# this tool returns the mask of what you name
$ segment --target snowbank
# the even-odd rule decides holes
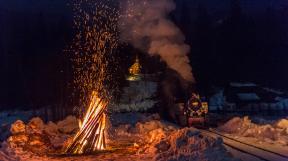
[[[288,120],[286,119],[282,119],[278,121],[277,121],[275,125],[277,128],[284,129],[288,129]]]
[[[251,137],[256,138],[262,141],[271,142],[277,143],[286,146],[288,146],[288,120],[286,119],[282,119],[273,124],[257,125],[259,124],[252,123],[252,122],[247,116],[243,118],[237,117],[233,118],[223,125],[217,129],[223,132],[245,137]]]
[[[204,136],[198,131],[194,129],[185,128],[174,132],[169,136],[160,142],[155,145],[156,151],[155,160],[164,161],[181,160],[185,161],[186,160],[201,161],[205,160],[222,161],[235,160],[226,150],[222,143],[223,143],[222,139],[214,139],[210,137]]]
[[[12,148],[21,148],[33,153],[41,155],[49,153],[53,153],[57,151],[62,148],[65,142],[72,134],[78,130],[78,123],[76,117],[68,116],[64,121],[60,121],[56,124],[52,122],[45,124],[41,119],[37,117],[33,118],[25,125],[23,121],[19,120],[12,124],[10,129],[11,135],[7,141],[8,145]]]
[[[28,121],[30,117],[31,119],[32,113],[32,111],[3,111],[5,112],[0,112],[0,141],[7,139],[7,138],[10,134],[10,133],[9,129],[11,124],[17,120]]]
[[[114,139],[127,138],[133,139],[132,138],[136,137],[134,140],[136,144],[140,147],[136,153],[143,158],[152,158],[148,160],[163,161],[183,161],[187,160],[204,161],[202,160],[211,161],[222,161],[235,160],[225,148],[222,143],[222,139],[216,139],[206,136],[202,135],[199,131],[193,128],[188,128],[180,129],[170,124],[168,124],[159,120],[155,120],[151,119],[143,122],[138,122],[134,127],[128,124],[119,126],[115,128],[114,134],[118,134]]]
[[[125,161],[128,159],[138,161],[170,161],[174,160],[217,161],[235,160],[226,150],[223,145],[221,139],[216,139],[202,135],[199,131],[192,128],[179,129],[176,125],[161,120],[158,115],[143,116],[140,121],[134,123],[134,119],[131,123],[112,125],[110,127],[111,136],[108,140],[108,146],[115,150],[107,153],[98,153],[94,155],[68,156],[53,156],[53,154],[60,154],[61,149],[77,129],[75,129],[78,124],[76,118],[71,116],[57,123],[49,122],[46,125],[40,118],[34,118],[27,124],[21,121],[16,121],[10,128],[12,135],[7,142],[3,142],[0,151],[0,161],[12,161],[17,160],[28,161],[61,161],[65,160],[84,161],[100,160],[106,161],[110,160]],[[126,118],[126,115],[121,116]]]

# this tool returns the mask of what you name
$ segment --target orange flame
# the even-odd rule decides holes
[[[91,101],[89,107],[81,124],[80,129],[77,133],[73,139],[73,140],[67,147],[64,153],[77,154],[90,153],[95,151],[98,150],[104,150],[105,148],[105,138],[104,134],[105,130],[106,120],[105,110],[108,104],[108,102],[103,99],[99,98],[97,91],[92,93]]]

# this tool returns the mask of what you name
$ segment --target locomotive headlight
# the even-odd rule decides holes
[[[202,107],[206,109],[207,108],[208,110],[208,102],[202,102]]]

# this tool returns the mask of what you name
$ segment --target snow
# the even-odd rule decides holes
[[[22,120],[18,120],[12,124],[10,129],[11,135],[6,141],[10,149],[17,151],[17,149],[24,149],[29,152],[39,155],[43,155],[47,153],[55,153],[59,152],[65,143],[67,139],[73,135],[73,132],[76,132],[78,129],[78,123],[76,117],[69,116],[61,122],[60,120],[57,124],[50,122],[47,124],[44,123],[43,120],[38,117],[32,118],[26,125]]]
[[[133,112],[146,111],[154,106],[158,101],[153,98],[155,97],[157,90],[158,86],[156,82],[148,81],[144,80],[146,81],[139,80],[141,81],[135,81],[131,82],[130,81],[128,86],[123,88],[123,93],[121,96],[120,100],[111,104],[111,107],[109,107],[110,111],[119,112]]]
[[[215,94],[209,98],[209,107],[210,111],[217,110],[224,110],[231,111],[235,110],[254,111],[267,111],[271,110],[276,111],[288,111],[288,99],[285,93],[274,89],[263,87],[259,85],[252,83],[243,83],[235,82],[230,84],[230,86],[223,88],[215,88]]]
[[[282,119],[278,121],[277,121],[275,125],[275,127],[282,129],[288,129],[288,120],[286,119]]]
[[[226,99],[224,95],[224,90],[222,89],[223,90],[218,90],[220,91],[214,94],[214,95],[210,97],[209,102],[209,111],[218,110],[223,110],[224,104],[225,106]]]
[[[255,93],[238,93],[237,96],[240,100],[245,101],[256,101],[260,100],[260,97]]]
[[[178,160],[182,161],[189,160],[200,160],[198,161],[207,160],[215,160],[215,161],[219,160],[223,161],[230,160],[238,160],[231,156],[225,148],[223,142],[220,138],[214,139],[214,138],[202,135],[198,130],[189,128],[185,128],[174,132],[169,136],[156,145],[157,149],[156,160],[162,161],[173,160]]]
[[[217,128],[219,131],[225,134],[229,134],[237,137],[254,138],[256,142],[276,145],[279,147],[286,147],[288,150],[288,120],[286,119],[281,119],[273,123],[267,124],[259,124],[253,123],[247,116],[242,118],[238,117],[235,117],[230,120],[223,125]]]
[[[56,126],[54,127],[58,127],[59,132],[66,134],[69,134],[74,133],[78,130],[79,126],[77,118],[74,116],[68,116],[63,120],[58,122]]]
[[[259,140],[259,139],[254,137],[250,137],[236,136],[232,134],[224,134],[227,136],[235,139],[240,141],[244,143],[250,144],[260,148],[275,152],[283,155],[288,157],[288,151],[287,146],[280,145],[276,143],[272,142],[268,142]]]
[[[24,133],[26,129],[26,127],[23,121],[19,120],[18,120],[12,124],[10,130],[11,134],[14,134],[12,135],[20,133]]]
[[[275,100],[279,102],[275,103],[277,104],[278,108],[284,110],[288,110],[288,98],[278,97],[276,97]]]
[[[269,88],[265,87],[263,89],[269,92],[276,93],[274,94],[281,95],[285,93],[279,90]]]
[[[107,139],[108,147],[107,151],[99,152],[92,155],[69,156],[61,155],[61,150],[67,141],[72,137],[75,130],[69,127],[77,127],[74,116],[70,116],[63,121],[57,123],[49,122],[46,124],[38,118],[33,118],[26,124],[20,121],[13,124],[11,129],[15,129],[12,135],[7,141],[3,142],[0,151],[0,160],[7,161],[21,160],[22,161],[68,161],[72,160],[77,161],[96,161],[100,160],[106,161],[110,160],[125,161],[128,159],[136,161],[150,161],[157,160],[162,161],[171,160],[191,160],[200,161],[205,160],[210,161],[222,161],[235,160],[224,147],[221,139],[215,139],[201,134],[198,130],[191,128],[187,128],[181,129],[176,125],[166,122],[160,119],[159,115],[155,114],[139,114],[133,114],[134,119],[129,122],[129,118],[127,114],[117,114],[118,122],[111,122],[108,131],[109,136]],[[29,140],[21,140],[20,143],[14,140],[15,137],[25,138],[25,136],[29,136]],[[60,130],[63,126],[68,127],[68,131],[64,130]],[[25,131],[23,131],[23,126],[25,126]],[[41,153],[34,153],[36,152],[43,152]]]
[[[234,82],[230,83],[230,86],[235,87],[253,87],[258,86],[256,84],[252,83],[243,83],[237,82]]]
[[[10,134],[9,129],[11,124],[17,120],[28,121],[32,116],[32,112],[30,111],[2,111],[4,112],[0,112],[0,141],[6,139],[9,135]]]

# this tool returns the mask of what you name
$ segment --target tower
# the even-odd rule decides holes
[[[142,67],[139,60],[138,56],[137,54],[134,64],[129,68],[128,72],[129,70],[129,74],[127,78],[128,81],[137,81],[141,80],[141,69]]]

